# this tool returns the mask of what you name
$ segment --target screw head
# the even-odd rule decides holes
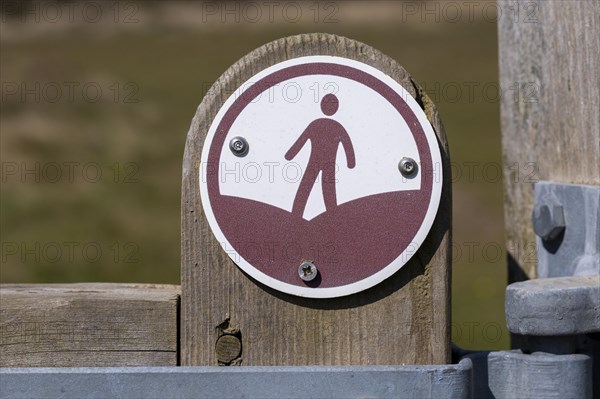
[[[407,157],[403,157],[400,161],[398,167],[402,175],[406,177],[411,176],[415,174],[418,168],[418,166],[415,160],[411,158]]]
[[[300,264],[300,265],[298,269],[298,273],[300,278],[304,281],[311,281],[316,278],[318,272],[317,268],[315,264],[309,261],[305,261]]]
[[[532,217],[533,227],[536,234],[545,241],[549,241],[555,239],[564,231],[565,227],[564,211],[562,206],[558,205],[552,205],[543,204],[535,206]]]
[[[249,150],[249,146],[247,142],[243,137],[237,136],[233,138],[232,138],[229,143],[230,150],[232,151],[234,155],[238,156],[242,156],[246,154]]]

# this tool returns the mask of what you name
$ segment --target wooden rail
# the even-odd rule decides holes
[[[178,365],[178,311],[180,292],[179,287],[170,285],[109,284],[0,285],[0,367],[150,366]]]

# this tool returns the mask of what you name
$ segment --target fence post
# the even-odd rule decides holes
[[[225,102],[243,83],[265,69],[281,62],[303,56],[336,56],[361,62],[377,69],[400,84],[419,104],[433,127],[439,146],[442,164],[438,170],[449,176],[449,158],[444,130],[433,103],[398,63],[369,46],[349,39],[327,34],[303,34],[271,42],[250,53],[227,70],[212,87],[198,108],[187,137],[183,166],[182,199],[182,263],[181,365],[324,365],[441,364],[450,362],[450,255],[451,193],[449,179],[444,179],[439,207],[432,227],[418,251],[402,268],[379,284],[351,295],[333,298],[309,298],[292,295],[275,290],[257,281],[237,267],[214,235],[201,202],[200,181],[201,153],[212,122]],[[367,237],[376,232],[367,230],[350,232]],[[243,148],[241,143],[238,149],[241,155]]]
[[[565,183],[600,185],[600,87],[597,80],[600,75],[600,3],[596,1],[523,1],[501,0],[498,7],[502,11],[499,22],[500,85],[505,93],[501,105],[502,140],[504,157],[505,223],[509,270],[509,283],[536,277],[537,264],[535,238],[531,220],[534,203],[533,183],[541,180]]]

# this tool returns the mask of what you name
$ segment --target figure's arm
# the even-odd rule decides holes
[[[309,133],[308,133],[311,126],[309,125],[292,146],[286,153],[285,155],[285,159],[289,161],[293,159],[299,152],[303,147],[307,141],[309,137]]]
[[[355,159],[355,155],[352,143],[348,134],[344,128],[343,131],[341,135],[341,141],[346,154],[348,168],[352,169],[354,168],[356,163]]]

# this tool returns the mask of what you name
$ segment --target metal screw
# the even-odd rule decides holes
[[[237,137],[232,138],[229,143],[229,146],[232,152],[237,156],[241,156],[245,155],[248,151],[249,150],[249,146],[246,140],[242,137],[237,136]]]
[[[307,261],[301,263],[298,269],[298,273],[301,279],[305,281],[311,281],[316,278],[318,272],[317,268],[314,263]]]
[[[532,217],[533,227],[536,234],[545,241],[549,241],[555,239],[564,231],[565,227],[564,211],[562,205],[550,205],[543,204],[535,206]]]
[[[398,167],[400,171],[403,176],[408,176],[412,175],[416,172],[418,167],[416,162],[414,159],[407,157],[403,157],[400,161]]]

